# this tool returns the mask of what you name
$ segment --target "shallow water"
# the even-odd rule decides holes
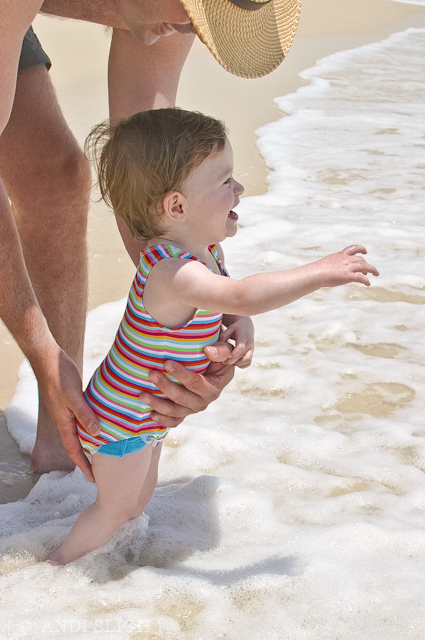
[[[257,345],[254,366],[238,373],[219,400],[204,413],[187,420],[165,440],[159,485],[145,516],[125,528],[109,546],[64,569],[41,563],[45,549],[62,540],[80,511],[94,499],[94,489],[80,473],[44,475],[24,501],[1,506],[0,566],[2,595],[1,638],[72,638],[198,640],[222,638],[234,640],[422,639],[425,620],[425,432],[424,414],[425,350],[423,339],[425,283],[422,267],[424,254],[425,88],[423,80],[424,30],[410,30],[379,43],[328,57],[303,74],[311,84],[276,102],[288,116],[259,130],[258,144],[271,170],[268,194],[243,200],[238,209],[241,227],[237,236],[224,244],[229,270],[237,278],[257,271],[292,268],[354,243],[363,243],[382,276],[368,288],[354,285],[318,292],[288,307],[256,318]],[[8,410],[9,427],[24,451],[30,451],[34,440],[36,396],[34,378],[24,364],[16,395]],[[89,376],[110,344],[126,301],[103,305],[89,314],[85,370]]]

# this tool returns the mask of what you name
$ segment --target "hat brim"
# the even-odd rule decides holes
[[[184,7],[198,35],[222,67],[234,75],[246,78],[256,78],[266,75],[278,67],[288,52],[294,38],[299,21],[301,0],[272,0],[253,12],[239,8],[227,0],[180,0]]]

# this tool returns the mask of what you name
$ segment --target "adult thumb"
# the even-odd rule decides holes
[[[75,407],[73,412],[76,418],[83,428],[91,435],[95,436],[99,434],[100,430],[100,425],[98,419],[96,415],[89,405],[82,399],[81,399]]]
[[[226,361],[230,356],[232,352],[234,347],[230,343],[226,342],[216,342],[214,345],[208,346],[204,348],[204,352],[208,359],[213,362],[222,363]]]

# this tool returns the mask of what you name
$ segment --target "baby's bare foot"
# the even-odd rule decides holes
[[[52,551],[46,556],[45,561],[48,562],[53,565],[62,565],[66,564],[63,559],[59,549]]]

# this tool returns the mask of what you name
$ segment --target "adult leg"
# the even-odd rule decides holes
[[[92,465],[97,487],[97,498],[95,502],[82,512],[62,546],[48,555],[47,559],[59,564],[66,564],[75,560],[89,552],[104,545],[121,526],[138,515],[138,501],[149,473],[153,451],[152,446],[148,444],[138,452],[126,455],[122,458],[95,453],[92,457]]]
[[[75,362],[81,372],[87,295],[87,265],[86,232],[90,185],[90,172],[87,162],[61,113],[51,81],[44,64],[19,71],[14,103],[10,120],[0,139],[0,174],[11,200],[26,265],[35,293],[53,335],[58,343]],[[71,470],[74,466],[66,453],[57,430],[40,398],[36,444],[31,459],[34,470],[43,472],[55,469]]]

